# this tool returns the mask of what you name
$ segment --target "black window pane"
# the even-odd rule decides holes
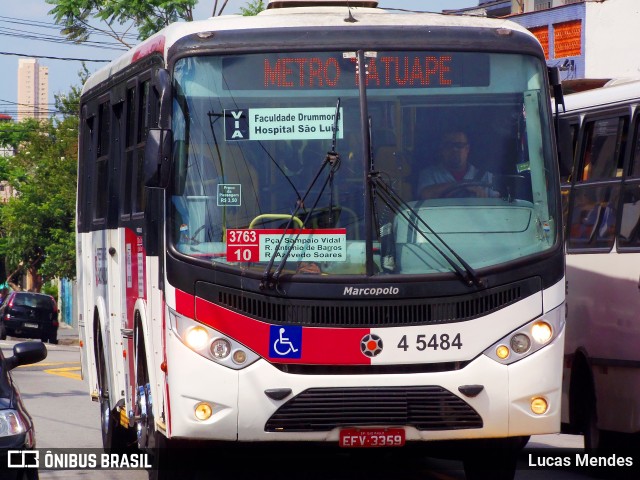
[[[631,184],[624,187],[622,202],[622,208],[620,224],[620,230],[618,236],[618,245],[621,247],[632,247],[636,248],[640,247],[640,184]]]
[[[640,177],[640,134],[639,130],[640,126],[640,115],[636,119],[635,137],[634,137],[632,154],[631,161],[631,170],[630,175],[636,177]]]
[[[621,177],[622,175],[624,145],[627,119],[616,117],[587,123],[582,166],[579,180],[584,181]]]
[[[582,248],[588,249],[599,248],[611,248],[614,242],[616,226],[617,207],[620,188],[620,184],[591,187],[575,188],[568,232],[568,245],[569,249]]]
[[[124,196],[123,201],[123,214],[130,214],[132,210],[132,195],[133,185],[134,163],[134,159],[135,151],[131,150],[126,152],[125,177],[123,183],[123,192]]]
[[[577,143],[579,125],[576,123],[570,124],[566,121],[561,121],[560,126],[561,135],[560,136],[558,153],[559,155],[559,163],[561,183],[569,183],[571,180],[571,175]]]
[[[135,95],[136,91],[135,87],[128,89],[127,94],[127,111],[126,134],[126,146],[129,147],[135,144],[136,137],[135,136],[135,123],[137,116],[137,106],[135,100]]]
[[[109,149],[110,141],[109,143],[110,133],[110,111],[108,103],[104,103],[99,106],[99,110],[98,114],[99,118],[98,147],[98,157],[104,156],[109,154]]]
[[[146,81],[141,84],[139,100],[137,134],[137,142],[139,143],[144,141],[149,127],[149,114],[148,110],[150,87],[149,81]]]
[[[135,212],[144,212],[146,196],[145,197],[144,178],[144,151],[139,149],[138,154],[137,162],[136,185],[136,197]]]
[[[108,176],[108,163],[105,159],[97,162],[96,189],[96,197],[94,215],[94,219],[102,219],[106,217],[108,198],[107,194]]]

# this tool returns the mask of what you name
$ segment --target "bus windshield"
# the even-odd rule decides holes
[[[367,85],[359,87],[358,53],[350,51],[326,52],[286,52],[237,55],[185,57],[177,61],[174,68],[173,145],[174,175],[171,188],[170,237],[178,255],[262,273],[270,262],[290,273],[333,275],[435,274],[453,271],[462,259],[473,269],[492,267],[553,248],[556,241],[555,169],[550,141],[542,61],[525,55],[469,52],[390,51],[364,52]]]

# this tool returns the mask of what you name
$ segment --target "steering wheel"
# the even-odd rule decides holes
[[[489,183],[480,181],[463,181],[455,184],[445,189],[440,193],[439,198],[451,198],[474,197],[478,197],[477,193],[469,189],[469,187],[480,187],[489,189],[493,186]],[[464,196],[459,194],[464,193]]]

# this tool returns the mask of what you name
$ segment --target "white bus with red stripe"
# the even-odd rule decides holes
[[[363,437],[365,446],[462,439],[501,447],[523,445],[529,435],[559,431],[564,324],[564,270],[559,187],[544,53],[533,35],[508,21],[429,14],[391,14],[369,1],[276,1],[256,17],[227,16],[169,26],[89,78],[82,93],[78,201],[78,266],[83,368],[93,398],[101,403],[104,446],[115,450],[133,444],[161,455],[157,447],[183,440],[334,442],[348,448]],[[436,198],[424,193],[423,173],[437,168],[441,142],[451,130],[464,131],[469,143],[448,146],[466,151],[478,175],[446,189]],[[466,469],[480,468],[470,458]]]

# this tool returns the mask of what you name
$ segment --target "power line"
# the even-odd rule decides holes
[[[72,61],[95,62],[109,62],[112,60],[98,59],[75,58],[67,57],[46,56],[42,55],[22,54],[19,53],[9,52],[0,51],[0,55],[18,56],[20,57],[35,58],[56,60],[67,61]]]
[[[87,40],[83,42],[78,42],[71,40],[66,37],[57,35],[52,35],[42,29],[54,29],[58,30],[58,26],[50,23],[30,20],[13,17],[0,16],[0,36],[4,36],[17,38],[25,40],[31,40],[70,45],[105,49],[113,51],[127,51],[128,47],[116,42],[95,41]],[[96,62],[107,62],[111,60],[105,60],[64,57],[37,55],[26,55],[3,52],[1,53],[36,58],[41,58],[55,60]],[[109,34],[89,25],[87,27],[91,35],[106,36],[112,38]],[[135,35],[123,32],[114,32],[115,35],[122,39],[129,38],[138,38]],[[17,25],[23,25],[33,27],[38,30],[31,30],[12,28]]]
[[[46,28],[58,30],[60,29],[60,25],[54,23],[25,19],[14,17],[9,17],[0,15],[0,22],[4,22],[14,24],[18,24],[36,27],[39,28]],[[137,40],[137,35],[132,33],[120,32],[114,31],[113,33],[120,38],[127,38]],[[92,30],[92,34],[95,35],[110,36],[109,34],[89,25],[88,29]]]
[[[0,35],[19,38],[25,40],[30,40],[43,41],[51,43],[66,44],[78,46],[80,44],[74,41],[62,38],[40,34],[32,32],[24,32],[14,29],[0,28]],[[125,51],[127,48],[117,43],[95,42],[89,40],[82,42],[82,45],[94,48],[113,50],[120,50]]]

